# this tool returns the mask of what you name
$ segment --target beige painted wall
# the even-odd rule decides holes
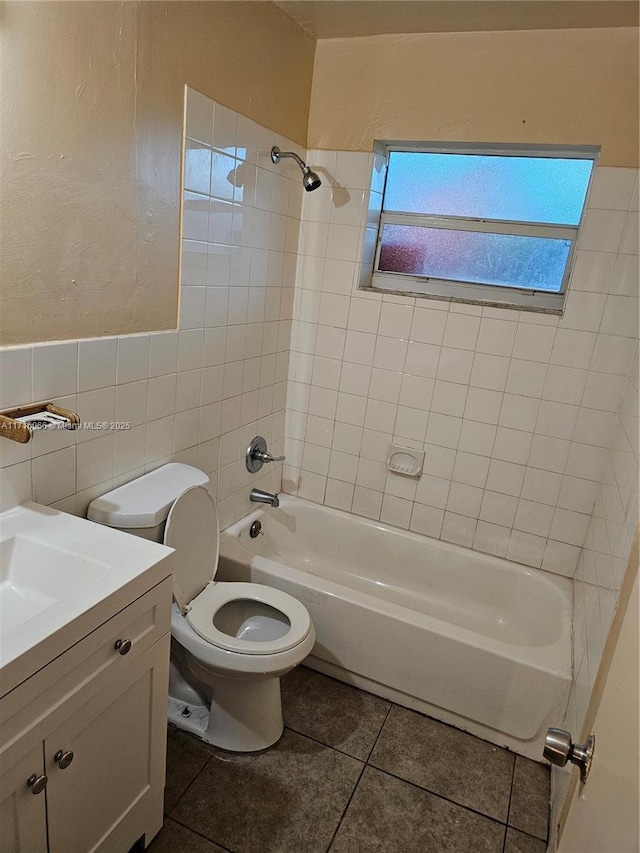
[[[317,44],[308,139],[309,147],[370,151],[373,139],[509,142],[602,145],[601,165],[634,167],[638,165],[638,31],[630,28],[409,35],[390,35],[351,39],[320,40]]]
[[[127,333],[176,327],[177,304],[180,153],[184,83],[284,135],[305,144],[315,42],[273,4],[257,2],[101,2],[5,2],[0,7],[2,120],[0,134],[0,166],[2,177],[0,204],[0,345]]]

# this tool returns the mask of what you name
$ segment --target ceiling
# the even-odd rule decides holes
[[[346,38],[384,34],[548,29],[629,27],[638,26],[640,0],[275,0],[276,4],[316,39]]]

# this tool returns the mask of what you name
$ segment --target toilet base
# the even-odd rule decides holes
[[[210,710],[208,705],[196,705],[168,696],[167,719],[169,724],[195,735],[203,739],[208,727],[210,715]]]
[[[258,679],[233,679],[217,678],[212,685],[212,698],[209,724],[204,740],[224,749],[236,752],[249,752],[262,750],[276,743],[281,736],[284,728],[282,712],[279,677],[267,678],[263,677]]]
[[[284,727],[282,712],[279,677],[267,678],[262,677],[258,679],[237,679],[215,678],[211,686],[213,696],[210,709],[203,705],[195,705],[170,697],[168,703],[168,722],[181,729],[193,733],[206,742],[223,749],[234,752],[251,752],[263,750],[275,744],[281,737]]]

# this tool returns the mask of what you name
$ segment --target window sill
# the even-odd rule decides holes
[[[358,289],[363,291],[414,298],[463,303],[467,304],[562,316],[565,294],[515,291],[502,294],[502,288],[488,287],[497,298],[492,299],[489,294],[481,297],[477,296],[478,287],[485,287],[481,285],[466,285],[407,277],[403,279],[406,283],[406,287],[398,288],[395,276],[386,276],[376,272],[373,276],[370,285],[359,285]],[[429,288],[429,292],[419,288],[421,284]],[[459,293],[450,293],[453,286]],[[466,288],[470,291],[466,296],[464,292]],[[532,304],[532,299],[536,299],[536,304]]]

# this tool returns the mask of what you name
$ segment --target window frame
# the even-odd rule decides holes
[[[411,297],[419,297],[557,314],[562,314],[581,230],[588,205],[589,196],[600,151],[599,146],[535,146],[519,144],[439,143],[376,141],[374,145],[374,162],[382,156],[384,163],[384,177],[373,258],[368,259],[372,266],[370,281],[363,289]],[[395,152],[508,156],[593,160],[592,166],[580,220],[576,226],[481,218],[400,212],[385,212],[383,207],[390,153]],[[561,287],[558,292],[452,280],[378,270],[384,224],[418,225],[423,227],[564,239],[571,242]]]

